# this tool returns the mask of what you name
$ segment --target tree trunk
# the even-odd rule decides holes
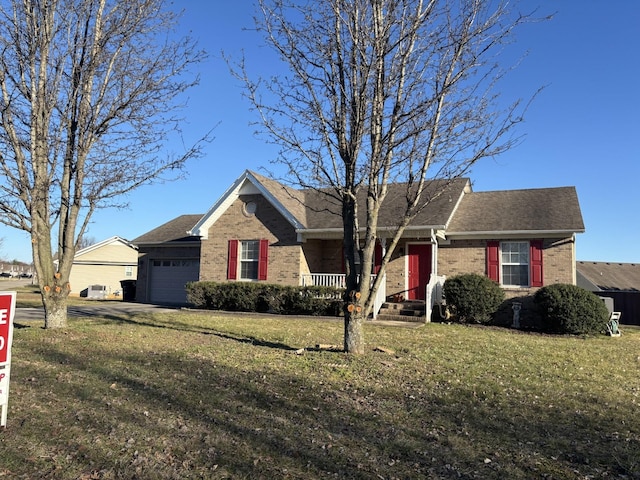
[[[58,262],[57,269],[54,263],[51,245],[51,228],[44,219],[48,210],[48,204],[38,204],[36,214],[32,215],[32,221],[33,227],[31,232],[33,261],[36,272],[45,314],[44,323],[44,328],[65,328],[67,324],[67,301],[70,290],[69,277],[71,266],[75,253],[73,249],[66,251],[62,248],[58,253]],[[43,192],[42,197],[47,198]]]
[[[359,239],[357,233],[357,207],[354,194],[348,194],[343,197],[342,211],[344,232],[343,243],[346,272],[346,288],[344,296],[344,351],[347,353],[360,354],[364,353],[364,338],[362,322],[362,300],[360,283],[358,278],[361,272],[357,270],[355,259],[359,245]]]
[[[44,329],[63,328],[67,327],[67,294],[62,292],[50,294],[52,292],[43,292],[42,296],[45,312]]]
[[[363,319],[362,311],[358,311],[359,307],[360,307],[359,302],[356,302],[356,308],[351,312],[345,309],[344,332],[344,348],[345,352],[355,354],[364,354],[364,338],[362,325]]]

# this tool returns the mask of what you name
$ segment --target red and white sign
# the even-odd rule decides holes
[[[13,321],[15,309],[16,292],[0,292],[0,426],[6,426],[9,385],[11,361],[11,349],[13,333]]]
[[[7,364],[10,360],[10,351],[12,336],[12,330],[15,307],[15,302],[16,292],[0,292],[0,366]]]

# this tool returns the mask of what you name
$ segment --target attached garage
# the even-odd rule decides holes
[[[136,302],[175,305],[187,305],[185,283],[199,280],[201,246],[200,237],[188,235],[187,233],[203,215],[183,215],[133,240],[132,243],[138,247],[138,272],[136,290]]]
[[[199,259],[157,259],[150,262],[150,286],[149,295],[151,303],[166,304],[186,304],[187,300],[185,287],[186,283],[193,281],[198,281],[199,275]]]

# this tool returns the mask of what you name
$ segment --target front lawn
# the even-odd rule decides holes
[[[640,478],[640,330],[626,327],[621,338],[547,336],[494,328],[430,324],[415,329],[366,325],[367,354],[357,357],[325,349],[301,348],[342,343],[341,321],[250,316],[225,316],[207,312],[161,314],[71,320],[67,330],[45,331],[35,324],[15,329],[7,430],[0,431],[0,478],[103,479],[313,479],[324,478],[373,479],[460,478],[531,479]]]

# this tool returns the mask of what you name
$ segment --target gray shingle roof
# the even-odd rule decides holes
[[[424,198],[429,204],[419,212],[412,223],[413,226],[442,227],[448,222],[459,199],[469,180],[465,178],[454,179],[449,186],[443,181],[430,181],[426,188]],[[394,227],[398,225],[403,216],[406,205],[406,190],[407,186],[404,182],[388,185],[388,192],[379,213],[379,227]],[[308,228],[313,229],[329,226],[342,228],[342,218],[338,215],[326,212],[322,215],[308,213]],[[361,190],[357,198],[359,218],[359,224],[364,227],[366,220],[366,190]],[[309,196],[309,208],[312,208],[322,201]],[[341,205],[333,205],[333,212],[340,212]],[[321,194],[315,193],[316,197]]]
[[[251,171],[249,171],[290,213],[302,224],[306,224],[306,217],[305,198],[304,191],[300,191],[286,186],[279,182]]]
[[[584,225],[575,187],[564,187],[483,192],[471,192],[468,178],[458,178],[448,183],[442,180],[431,180],[427,186],[426,197],[431,201],[415,218],[410,227],[446,229],[447,235],[492,234],[523,232],[584,232]],[[249,170],[251,175],[307,230],[342,229],[341,206],[339,202],[316,190],[297,190]],[[195,240],[185,232],[191,231],[197,223],[203,219],[203,215],[183,215],[133,240],[133,244],[173,242]],[[389,184],[388,194],[379,215],[379,228],[395,227],[402,217],[405,204],[406,183]],[[360,226],[365,226],[366,204],[366,191],[362,190],[358,198]]]
[[[197,237],[189,236],[187,233],[198,221],[204,214],[186,214],[178,217],[138,237],[130,242],[135,245],[146,244],[152,244],[170,242],[180,242],[197,240]]]
[[[640,291],[640,264],[628,263],[578,261],[576,264],[576,270],[590,282],[602,290],[609,290]]]
[[[337,200],[320,191],[314,190],[295,190],[258,174],[251,172],[263,185],[275,197],[308,229],[325,229],[342,228],[341,205]],[[429,198],[429,205],[416,216],[413,225],[428,226],[432,227],[445,225],[449,220],[455,206],[463,191],[467,187],[469,180],[465,178],[459,178],[451,181],[449,186],[445,181],[433,180],[428,183],[425,198]],[[395,227],[403,214],[403,209],[405,204],[406,184],[402,183],[390,184],[386,199],[380,212],[379,221],[379,227]],[[360,225],[364,225],[366,212],[366,190],[361,190],[357,199],[359,207],[359,219]]]
[[[576,191],[574,187],[558,187],[553,188],[476,192],[466,194],[447,229],[448,233],[541,231],[561,231],[584,232],[584,225]]]

